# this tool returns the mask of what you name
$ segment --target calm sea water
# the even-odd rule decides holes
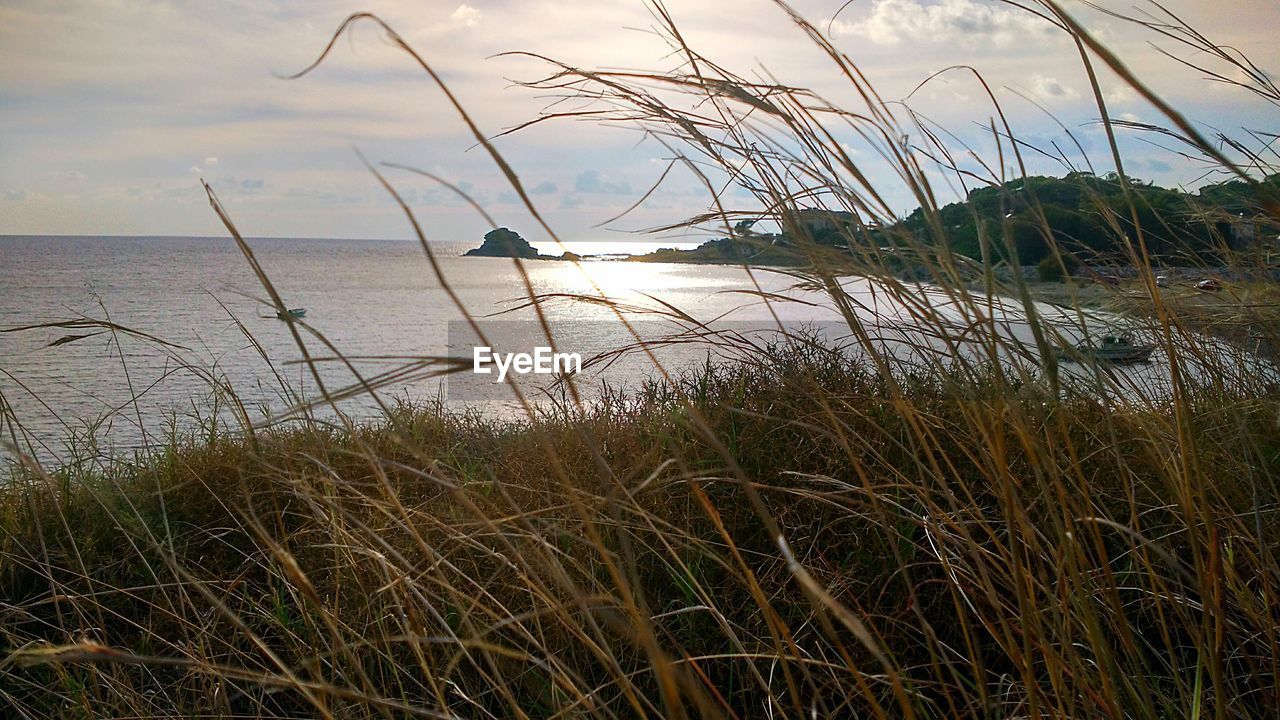
[[[67,460],[67,437],[93,435],[108,453],[150,447],[172,423],[188,428],[208,412],[214,386],[231,388],[257,423],[278,415],[300,399],[319,400],[320,393],[287,326],[262,299],[267,296],[232,240],[226,238],[0,237],[0,329],[72,320],[108,321],[150,337],[92,327],[41,328],[0,334],[0,392],[17,424],[0,422],[0,432],[45,460]],[[464,316],[446,293],[416,242],[259,239],[251,241],[256,256],[289,307],[305,307],[305,321],[348,357],[365,379],[401,371],[410,358],[448,355],[469,358],[476,339],[460,329]],[[700,320],[743,330],[773,326],[777,317],[791,329],[806,324],[844,327],[820,296],[793,289],[795,279],[784,274],[731,267],[598,261],[581,263],[529,262],[524,265],[534,292],[556,296],[543,307],[561,351],[579,353],[585,358],[630,344],[634,338],[611,309],[600,304],[570,301],[568,296],[601,294],[627,307],[679,308]],[[459,257],[469,245],[435,245],[446,281],[498,350],[528,352],[543,339],[520,273],[509,259]],[[444,381],[422,369],[400,376],[381,390],[385,398],[437,399],[499,417],[522,414],[510,387],[468,372]],[[902,334],[915,326],[911,313],[862,280],[851,279],[847,286],[871,333],[885,337],[897,354],[929,338]],[[586,396],[602,381],[630,387],[657,372],[648,356],[634,353],[582,376]],[[655,351],[664,367],[674,370],[705,362],[711,349],[704,344],[680,342]],[[1031,342],[1031,328],[1015,313],[993,308],[999,331],[1020,346]],[[329,392],[352,386],[357,377],[339,362],[321,362],[321,378]],[[677,331],[653,314],[630,313],[641,336],[654,339]],[[1140,387],[1168,381],[1159,358],[1151,366],[1120,371]],[[340,403],[341,412],[357,419],[375,416],[379,405],[363,393]],[[579,253],[646,252],[654,245],[597,242],[569,248]],[[971,329],[971,317],[932,298],[923,287],[920,298],[953,319],[955,335]],[[762,303],[754,291],[760,290],[818,303]],[[319,338],[306,334],[307,351],[319,358],[334,355]],[[536,397],[547,376],[529,376],[523,389]],[[1059,318],[1068,335],[1079,335],[1070,318]],[[91,335],[58,345],[60,338]],[[333,418],[333,411],[321,408],[318,415]]]
[[[262,301],[267,295],[230,238],[143,237],[6,237],[0,238],[0,329],[78,319],[107,320],[172,345],[117,330],[50,347],[61,338],[98,332],[102,328],[47,328],[0,334],[0,391],[40,455],[61,458],[67,433],[90,431],[118,449],[140,447],[154,440],[172,420],[190,425],[188,416],[206,409],[212,381],[226,383],[254,412],[255,421],[291,405],[285,385],[313,400],[319,396],[289,330]],[[371,357],[470,355],[470,348],[450,348],[449,323],[464,318],[435,276],[420,246],[413,242],[259,239],[251,241],[256,256],[289,307],[306,307],[306,321],[355,362],[367,378],[405,362]],[[735,318],[768,317],[749,297],[725,292],[753,287],[742,269],[709,266],[586,262],[581,270],[566,262],[532,262],[525,265],[536,293],[594,294],[593,284],[618,302],[656,306],[651,296],[709,319],[736,308]],[[478,317],[505,311],[495,331],[517,351],[538,337],[534,314],[519,308],[527,292],[511,260],[459,257],[469,245],[435,245],[447,281],[469,311]],[[625,344],[631,338],[609,308],[558,300],[544,307],[565,351],[598,351]],[[486,378],[472,378],[449,396],[492,413],[510,414],[517,406],[510,390]],[[442,393],[440,378],[420,378],[387,387],[388,397],[428,398]],[[636,383],[653,369],[632,358],[605,371],[604,378],[615,383]],[[658,246],[595,242],[570,248],[581,253],[644,252]],[[322,365],[322,378],[330,391],[351,385],[356,379],[338,363]],[[706,348],[681,347],[663,356],[676,366],[704,359]],[[363,396],[342,404],[342,409],[356,417],[372,415],[377,405]],[[763,272],[759,277],[773,290],[783,290],[791,280]],[[333,355],[317,338],[307,337],[309,352],[316,356]]]

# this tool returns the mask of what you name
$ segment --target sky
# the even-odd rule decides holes
[[[244,234],[258,237],[411,238],[409,224],[359,158],[419,167],[464,188],[501,224],[537,241],[546,239],[438,88],[370,23],[356,26],[317,70],[297,80],[282,79],[310,64],[348,14],[368,9],[383,18],[430,62],[485,134],[493,135],[537,117],[551,102],[547,95],[516,84],[548,74],[545,61],[499,53],[526,51],[591,68],[670,69],[677,63],[654,29],[652,8],[639,0],[365,0],[0,0],[0,234],[223,235],[199,182],[208,181]],[[797,0],[793,4],[861,68],[885,101],[906,100],[912,109],[976,147],[995,152],[984,131],[993,109],[971,74],[952,70],[912,93],[932,73],[960,63],[975,67],[991,86],[1019,136],[1046,146],[1075,147],[1062,128],[1073,132],[1100,173],[1112,169],[1087,78],[1071,41],[1022,9],[989,0],[853,0],[849,3]],[[708,199],[698,178],[677,168],[638,210],[613,224],[597,226],[639,200],[661,175],[672,153],[632,127],[568,120],[540,124],[494,141],[552,226],[564,240],[635,240],[634,231],[677,221],[706,210]],[[726,68],[815,90],[841,107],[860,110],[858,97],[776,3],[765,0],[666,0],[688,44]],[[1207,80],[1176,60],[1204,61],[1171,40],[1103,15],[1078,0],[1061,4],[1164,97],[1209,133],[1276,132],[1276,108],[1237,88]],[[1168,0],[1163,4],[1213,41],[1238,49],[1274,78],[1280,69],[1280,47],[1274,41],[1280,0]],[[432,240],[478,241],[490,225],[455,195],[421,176],[388,169]],[[1195,187],[1202,170],[1131,132],[1122,138],[1128,174],[1164,185]],[[1158,112],[1106,71],[1099,77],[1113,117],[1161,123]],[[870,150],[849,147],[900,212],[909,212],[915,203]],[[1155,9],[1143,0],[1095,0],[1104,7],[1129,13]],[[1063,167],[1032,156],[1032,172],[1062,175]],[[667,232],[661,240],[698,240],[697,233]]]

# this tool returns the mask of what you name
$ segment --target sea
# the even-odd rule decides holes
[[[616,395],[711,362],[738,362],[773,341],[770,332],[837,335],[849,325],[827,299],[791,272],[713,265],[622,262],[622,256],[691,244],[630,242],[534,244],[547,254],[569,251],[589,257],[581,263],[462,257],[474,243],[433,243],[434,266],[421,245],[412,241],[257,238],[247,240],[263,274],[286,307],[306,309],[298,323],[281,320],[263,282],[234,240],[224,237],[108,237],[0,236],[0,456],[10,461],[22,454],[49,464],[157,451],[174,429],[187,433],[294,422],[305,417],[336,423],[373,421],[396,402],[443,403],[449,410],[517,421],[538,407],[597,398],[606,387]],[[871,282],[851,277],[845,284],[854,308],[892,357],[906,358],[936,338],[909,337],[921,310],[888,298]],[[579,357],[586,367],[572,378],[573,391],[561,375],[530,373],[513,382],[497,382],[497,372],[475,373],[478,345],[499,353],[534,353],[538,346]],[[1007,334],[1015,348],[1034,344],[1030,326],[1019,312],[993,307],[993,330]],[[974,318],[921,287],[920,302],[950,318],[957,335],[974,328]],[[1154,369],[1125,370],[1139,387],[1160,382],[1159,361]],[[1066,314],[1058,319],[1070,340],[1081,334],[1081,321]]]
[[[302,326],[278,320],[268,292],[234,241],[228,237],[101,237],[3,236],[0,240],[0,387],[6,420],[0,427],[10,456],[14,447],[41,457],[63,459],[91,438],[102,452],[125,453],[158,445],[171,427],[192,428],[207,423],[213,397],[237,398],[255,423],[287,418],[300,408],[332,416],[334,409],[324,399],[397,372],[404,376],[377,388],[379,399],[361,391],[339,403],[336,409],[355,420],[375,418],[383,406],[398,401],[446,401],[450,406],[508,418],[524,412],[525,403],[494,373],[465,380],[438,376],[439,364],[424,365],[426,358],[472,357],[471,347],[449,347],[451,329],[457,346],[475,319],[488,341],[511,352],[531,351],[540,344],[542,323],[529,303],[529,289],[545,298],[538,309],[560,338],[554,349],[588,357],[635,341],[613,307],[625,307],[641,331],[656,334],[671,323],[636,308],[685,308],[702,317],[760,317],[758,303],[736,291],[755,287],[741,268],[618,262],[619,257],[664,247],[689,248],[690,243],[569,243],[568,250],[601,258],[580,264],[544,260],[522,264],[526,275],[509,259],[461,257],[474,243],[439,243],[432,246],[439,272],[416,241],[255,238],[248,241],[260,267],[286,306],[306,309]],[[634,386],[657,371],[652,362],[627,359],[579,384]],[[674,368],[708,358],[708,349],[687,344],[664,354]],[[767,286],[778,291],[791,281],[768,272],[757,274]],[[578,300],[578,296],[604,297],[616,305]],[[543,252],[559,254],[563,250],[543,243]]]

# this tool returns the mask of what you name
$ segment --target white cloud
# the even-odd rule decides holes
[[[483,13],[478,9],[466,4],[460,4],[453,12],[450,16],[450,20],[454,23],[466,27],[477,27],[483,19]]]
[[[916,0],[876,0],[869,13],[860,21],[837,21],[832,24],[833,33],[859,35],[881,45],[895,45],[904,42],[956,45],[967,47],[1007,47],[1022,41],[1038,41],[1054,31],[1053,26],[1029,12],[1001,3],[984,0],[945,0],[932,4]]]
[[[580,193],[597,194],[628,194],[632,192],[631,184],[627,180],[615,181],[595,170],[587,170],[578,175],[575,181],[575,191]]]
[[[219,163],[219,158],[215,156],[209,156],[204,159],[204,165],[210,168],[217,167]]]
[[[1125,85],[1114,85],[1116,86],[1104,87],[1103,92],[1104,100],[1109,103],[1123,103],[1132,102],[1137,99],[1137,94],[1129,87]]]

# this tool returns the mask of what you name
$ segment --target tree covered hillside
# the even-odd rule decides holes
[[[1085,262],[1128,262],[1124,239],[1137,240],[1121,177],[1113,173],[1102,176],[1079,172],[1060,178],[1033,176],[971,191],[966,202],[950,203],[939,210],[936,221],[919,208],[893,230],[906,230],[929,245],[948,244],[954,252],[974,258],[981,258],[980,237],[984,234],[991,242],[992,259],[1011,261],[1024,265],[1034,264],[1051,254],[1051,242]],[[1195,194],[1164,188],[1132,178],[1128,180],[1149,254],[1156,261],[1173,265],[1217,261],[1225,248],[1240,250],[1274,241],[1278,231],[1275,210],[1280,193],[1280,173],[1253,185],[1240,179],[1206,186]]]

